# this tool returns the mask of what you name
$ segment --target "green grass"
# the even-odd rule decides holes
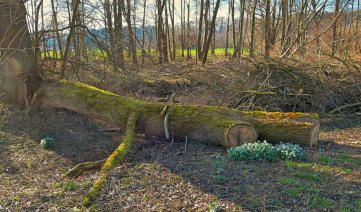
[[[344,154],[337,154],[335,157],[336,160],[343,163],[352,163],[356,165],[360,165],[359,166],[361,165],[361,160],[359,160]]]
[[[58,187],[65,191],[73,191],[79,188],[80,186],[74,181],[69,181],[62,183],[58,184]]]
[[[321,197],[323,198],[317,197],[313,197],[315,198],[312,198],[311,202],[311,206],[314,208],[323,208],[327,209],[328,207],[328,209],[333,208],[334,204],[335,203],[331,200],[327,198]]]
[[[278,180],[280,183],[287,184],[295,183],[295,180],[293,178],[285,177],[280,177]]]
[[[352,171],[352,170],[347,168],[341,167],[333,167],[316,163],[297,162],[293,161],[286,161],[286,164],[288,167],[296,169],[310,172],[317,171],[323,172],[324,174],[328,174],[332,175],[335,172],[351,173]]]
[[[294,177],[298,178],[299,179],[304,179],[308,181],[319,182],[321,182],[321,177],[318,176],[312,173],[307,172],[303,172],[299,171],[301,172],[292,173],[291,176]]]
[[[99,58],[107,57],[107,53],[105,51],[99,50],[87,50],[87,55],[92,58],[98,59]],[[53,58],[61,59],[60,51],[55,51],[57,52],[52,51],[48,51],[45,53],[46,52],[41,52],[41,56],[42,58],[46,57]],[[216,49],[215,50],[215,55],[225,55],[225,48],[218,48]],[[177,57],[181,57],[182,51],[181,49],[176,49],[176,55]],[[137,48],[136,52],[137,56],[141,56],[142,54],[142,50]],[[190,52],[192,56],[196,56],[196,49],[191,49],[191,52]],[[243,50],[243,54],[249,54],[249,50],[248,48],[244,48]],[[234,51],[234,49],[232,48],[228,48],[228,53],[232,55]],[[150,49],[151,55],[155,55],[156,53],[156,49]],[[124,55],[125,57],[129,54],[128,53],[125,49],[124,51]],[[184,53],[185,57],[187,55],[187,51],[185,48]],[[72,55],[75,55],[75,51],[72,51]],[[211,54],[211,48],[208,53]],[[147,48],[146,53],[148,53],[148,49]]]

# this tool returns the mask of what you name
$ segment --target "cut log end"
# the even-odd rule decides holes
[[[233,126],[229,129],[227,134],[226,135],[227,142],[228,144],[228,148],[239,146],[246,143],[251,143],[255,142],[258,136],[257,132],[256,131],[252,125],[241,124]]]

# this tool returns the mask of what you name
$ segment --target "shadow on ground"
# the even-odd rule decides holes
[[[176,141],[172,143],[166,142],[158,138],[148,138],[138,135],[131,151],[120,166],[113,171],[109,180],[102,189],[101,194],[93,206],[99,210],[118,210],[122,209],[137,210],[206,210],[213,208],[221,208],[225,210],[239,210],[244,209],[253,211],[295,209],[293,210],[327,209],[331,210],[348,209],[352,210],[361,208],[360,182],[361,158],[340,161],[335,155],[339,153],[348,153],[354,155],[361,155],[360,144],[350,145],[328,138],[326,131],[319,146],[308,149],[309,159],[304,162],[250,162],[230,161],[224,149],[193,142]],[[121,142],[122,132],[104,132],[105,126],[101,123],[95,122],[81,115],[71,112],[59,110],[40,114],[32,111],[25,115],[20,111],[13,110],[3,124],[2,131],[9,131],[19,136],[27,135],[40,143],[40,139],[47,136],[55,137],[56,146],[50,150],[69,161],[68,168],[78,163],[82,162],[99,160],[107,157]],[[96,172],[84,173],[90,177],[88,184],[94,182]],[[87,189],[83,189],[81,193],[68,195],[85,195]],[[56,198],[65,197],[60,196],[46,201],[52,201],[56,204]],[[74,205],[80,207],[81,199]]]

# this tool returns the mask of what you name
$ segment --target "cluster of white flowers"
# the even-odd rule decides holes
[[[305,150],[297,144],[285,144],[281,143],[274,146],[266,141],[260,142],[259,141],[254,143],[247,143],[237,147],[232,148],[228,150],[229,156],[232,160],[259,160],[274,161],[279,159],[279,158],[291,160],[300,160],[304,159],[305,155]]]
[[[296,144],[285,144],[282,143],[275,145],[275,147],[274,147],[278,153],[280,158],[284,159],[295,160],[303,160],[305,157],[306,152],[305,151],[300,145]]]

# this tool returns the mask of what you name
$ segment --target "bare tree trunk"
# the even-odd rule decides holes
[[[216,25],[215,27],[215,33],[213,33],[212,42],[211,54],[214,55],[215,53],[215,41],[216,29]],[[212,8],[214,11],[214,0],[212,0]]]
[[[10,101],[29,106],[32,98],[38,87],[41,80],[37,72],[38,68],[34,56],[34,52],[32,48],[32,44],[26,21],[26,9],[23,0],[14,0],[10,1],[6,0],[0,0],[0,49],[2,49],[0,59],[0,91],[4,94],[2,98]]]
[[[204,49],[206,45],[208,37],[209,26],[208,15],[210,11],[210,0],[206,0],[206,5],[204,17],[205,22],[204,39],[203,47],[201,55],[202,55],[202,61],[203,59],[203,58],[205,54],[205,49]],[[207,50],[208,52],[208,47]]]
[[[256,11],[258,0],[253,0],[252,17],[251,29],[251,33],[250,50],[250,56],[251,58],[254,57],[254,48],[255,44],[254,46],[255,40],[255,26],[256,16],[255,18]]]
[[[81,50],[82,58],[86,60],[88,60],[87,50],[86,41],[86,31],[84,27],[81,27],[80,30],[80,36]],[[86,25],[85,20],[85,5],[84,0],[81,0],[81,9],[80,24],[84,26]]]
[[[59,77],[64,78],[65,76],[65,72],[66,66],[68,62],[69,58],[69,53],[71,46],[71,41],[74,33],[74,29],[76,18],[76,16],[78,8],[80,1],[81,0],[75,0],[74,8],[73,12],[73,16],[72,16],[70,24],[70,28],[68,36],[67,35],[66,45],[63,58],[61,70],[61,76]]]
[[[226,35],[226,41],[225,52],[225,56],[228,56],[228,52],[229,40],[229,31],[230,23],[229,25],[230,19],[229,21],[230,17],[231,4],[229,0],[228,11],[227,20]]]
[[[189,41],[190,37],[190,2],[188,2],[187,7],[188,12],[187,15],[187,59],[188,61],[191,57],[190,46],[190,39]]]
[[[198,59],[199,61],[202,57],[202,34],[203,18],[204,1],[205,0],[201,0],[200,9],[199,23],[198,27],[198,31],[197,46],[198,55]]]
[[[146,4],[147,0],[144,0],[143,11],[143,16],[142,31],[142,67],[144,66],[145,50],[145,24],[146,8]]]
[[[208,36],[206,45],[204,47],[202,62],[203,66],[205,64],[207,60],[208,50],[211,42],[212,36],[212,35],[214,32],[215,28],[215,24],[218,11],[220,2],[220,0],[217,0],[216,5],[214,10],[211,24],[210,29],[209,36]]]
[[[129,49],[130,49],[133,62],[133,65],[136,66],[138,65],[136,51],[135,36],[136,36],[133,31],[131,21],[131,4],[130,0],[127,0],[127,9],[128,10],[124,11],[126,18],[127,25],[128,31],[128,35]]]
[[[340,4],[340,0],[335,0],[335,8],[334,10],[335,22],[333,26],[333,31],[332,48],[332,55],[334,55],[336,53],[337,45],[338,36],[337,35],[338,31],[337,33],[338,23],[338,16]]]
[[[172,9],[171,6],[171,0],[168,1],[168,2],[170,18],[171,18],[172,34],[172,45],[173,49],[172,51],[171,58],[174,62],[176,55],[176,48],[175,35],[175,31],[174,14],[175,14],[174,11],[175,7],[174,2],[174,0],[173,0],[172,5]]]
[[[240,59],[241,53],[242,55],[242,50],[243,34],[244,16],[245,4],[245,0],[240,0],[240,19],[239,36],[239,41],[236,49],[234,49],[234,53],[233,56],[234,58],[238,56]]]
[[[270,4],[271,4],[270,0],[265,0],[266,5],[266,9],[265,14],[266,12],[265,19],[264,33],[265,45],[265,57],[268,58],[269,58],[270,54]]]
[[[118,0],[118,5],[117,10],[118,8],[117,15],[117,16],[115,20],[115,34],[117,46],[117,61],[119,66],[124,70],[125,70],[124,57],[124,52],[123,33],[123,18],[124,4],[124,0]]]
[[[112,16],[112,11],[110,7],[110,2],[109,0],[105,0],[104,5],[106,21],[106,31],[108,35],[110,44],[110,49],[111,55],[108,55],[108,58],[112,60],[111,61],[113,66],[113,71],[117,72],[118,71],[117,60],[116,56],[117,54],[115,42],[114,38],[114,34]],[[116,15],[115,13],[114,15]]]
[[[361,51],[361,50],[358,38],[359,31],[358,30],[360,15],[360,0],[358,0],[357,7],[356,23],[355,32],[355,51],[359,50],[357,49],[360,48],[360,53]]]
[[[236,0],[231,0],[231,11],[232,27],[232,34],[233,44],[232,48],[233,46],[233,51],[235,51],[236,45],[236,33],[235,29],[236,31],[235,27],[236,23],[235,25],[235,17],[234,12],[235,10],[234,5],[234,1]]]
[[[164,4],[166,4],[164,9],[165,11],[165,26],[166,30],[167,44],[167,56],[168,54],[168,52],[172,60],[172,53],[170,39],[171,41],[170,36],[169,23],[168,18],[168,14],[167,3]],[[168,56],[166,57],[168,58]]]
[[[183,1],[184,1],[186,0],[181,0],[181,18],[180,16],[181,20],[181,46],[182,50],[181,52],[181,56],[184,57],[184,47],[185,49],[184,40],[184,27],[183,18],[184,12],[183,12],[185,9],[183,5]]]
[[[159,52],[159,63],[162,64],[168,61],[167,46],[167,39],[164,31],[163,20],[163,11],[165,7],[166,3],[166,0],[157,0],[157,11],[158,15],[157,32],[157,45]]]

